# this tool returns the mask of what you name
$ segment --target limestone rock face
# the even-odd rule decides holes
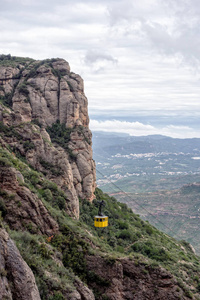
[[[44,173],[47,178],[55,183],[64,191],[67,196],[68,200],[66,204],[66,208],[69,214],[77,218],[79,217],[79,202],[78,198],[87,199],[91,202],[94,198],[94,192],[96,185],[95,164],[92,157],[92,136],[89,129],[88,102],[84,92],[83,81],[81,77],[71,72],[69,65],[64,59],[53,59],[44,61],[32,61],[23,65],[16,65],[16,67],[0,67],[0,94],[6,106],[0,105],[0,120],[5,125],[9,127],[13,127],[17,135],[10,137],[4,136],[4,141],[26,158],[29,164],[39,171]],[[65,124],[66,129],[71,130],[68,141],[64,141],[65,147],[56,142],[52,142],[52,138],[47,131],[56,121],[60,124]]]
[[[96,276],[98,277],[107,284],[102,285],[97,282],[90,282],[88,287],[101,291],[101,295],[103,295],[111,300],[125,300],[129,299],[140,300],[152,299],[157,300],[173,300],[180,299],[184,300],[189,299],[179,287],[176,279],[168,272],[166,270],[159,267],[155,268],[136,263],[132,260],[125,258],[110,262],[99,256],[87,256],[87,266],[88,270],[95,271]]]
[[[49,241],[55,237],[61,238],[64,228],[61,221],[66,215],[63,210],[73,218],[79,219],[79,198],[86,199],[91,202],[94,198],[94,191],[96,186],[95,165],[92,156],[92,135],[89,129],[88,105],[84,90],[83,81],[80,76],[71,72],[68,63],[62,59],[56,59],[41,61],[28,60],[24,59],[22,63],[16,63],[13,59],[9,67],[0,63],[0,183],[0,299],[40,300],[40,296],[32,272],[21,256],[14,243],[10,238],[7,232],[1,227],[6,226],[15,231],[28,231],[33,235],[43,235],[44,247],[51,259],[56,261],[57,267],[65,268],[62,262],[62,253],[54,250]],[[69,287],[65,277],[62,286],[62,293],[68,300],[95,300],[93,292],[79,279],[74,277],[74,281],[69,283],[74,287]],[[48,266],[51,272],[44,271],[51,296],[60,297],[56,287],[61,281],[59,277],[54,277],[54,269]],[[50,285],[51,281],[55,280],[55,288]],[[40,253],[44,259],[46,251]],[[40,292],[42,287],[38,284]]]
[[[93,292],[78,279],[77,279],[74,284],[77,290],[78,297],[76,298],[73,299],[76,300],[74,299],[80,300],[78,299],[83,300],[95,300],[95,298]]]
[[[9,237],[7,233],[4,229],[0,229],[0,270],[1,274],[0,279],[0,299],[6,299],[10,300],[14,299],[27,300],[27,299],[34,300],[41,300],[36,284],[34,276],[31,270],[26,263],[22,258],[17,248],[14,243]]]
[[[2,95],[6,94],[11,93],[15,85],[19,80],[18,78],[20,73],[20,69],[19,68],[9,67],[4,67],[4,66],[0,68],[0,76],[1,84],[4,88],[4,92],[2,89],[0,94]]]
[[[58,230],[58,224],[50,215],[40,199],[33,193],[27,188],[19,185],[19,181],[23,181],[23,177],[21,173],[13,168],[3,167],[0,170],[0,189],[7,192],[4,198],[4,202],[6,207],[6,212],[5,221],[9,224],[12,229],[21,230],[25,227],[30,228],[32,232],[45,234],[50,235],[55,234]]]
[[[80,76],[70,72],[69,64],[65,61],[61,59],[57,59],[47,65],[40,62],[36,62],[29,66],[30,70],[28,74],[26,69],[23,71],[13,95],[13,108],[14,112],[20,114],[21,122],[31,121],[33,118],[38,120],[43,126],[51,125],[58,120],[62,123],[66,124],[67,127],[73,127],[77,124],[79,125],[88,126],[89,122],[87,106],[87,99],[84,94],[83,87],[83,81]],[[9,68],[2,70],[3,74],[0,73],[0,79],[5,90],[6,86],[12,81],[12,73],[14,75],[20,71],[16,69]],[[8,79],[3,79],[6,75]],[[6,89],[10,91],[12,87]]]

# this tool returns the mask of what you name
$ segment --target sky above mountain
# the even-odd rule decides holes
[[[41,59],[59,57],[66,59],[70,64],[72,71],[81,75],[85,83],[85,92],[89,102],[90,127],[93,131],[97,130],[125,132],[134,135],[163,134],[174,137],[200,137],[200,41],[199,37],[200,19],[200,2],[196,0],[142,0],[138,1],[122,0],[100,0],[59,0],[55,1],[49,0],[0,0],[1,7],[0,14],[1,37],[0,42],[0,53]]]

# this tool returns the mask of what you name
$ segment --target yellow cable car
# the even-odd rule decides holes
[[[94,217],[94,226],[99,228],[103,228],[108,226],[108,216],[103,215],[102,211],[101,210],[103,205],[105,205],[104,201],[102,200],[99,204],[99,208],[98,215]]]
[[[109,226],[108,225],[108,216],[95,216],[94,219],[94,226],[97,227],[101,228]]]

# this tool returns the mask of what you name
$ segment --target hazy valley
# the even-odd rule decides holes
[[[192,183],[196,182],[200,182],[200,139],[174,139],[162,136],[132,137],[100,132],[93,134],[93,146],[97,169],[97,182],[99,187],[110,195],[112,195],[132,208],[134,212],[139,214],[143,219],[147,220],[161,230],[179,239],[185,239],[193,245],[198,253],[200,253],[200,235],[198,230],[199,226],[200,212],[200,190],[199,186]],[[103,147],[99,147],[100,143]]]

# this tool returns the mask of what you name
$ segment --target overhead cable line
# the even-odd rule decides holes
[[[155,219],[167,229],[172,233],[175,235],[173,236],[181,240],[182,238],[175,233],[175,231],[174,231],[169,227],[161,221],[154,215],[150,212],[144,207],[140,204],[134,199],[126,192],[123,190],[117,185],[108,178],[100,171],[96,169],[96,170],[102,177],[107,179],[111,184],[121,192],[132,201],[136,203],[140,208],[147,212],[147,214],[151,216],[154,220]]]

